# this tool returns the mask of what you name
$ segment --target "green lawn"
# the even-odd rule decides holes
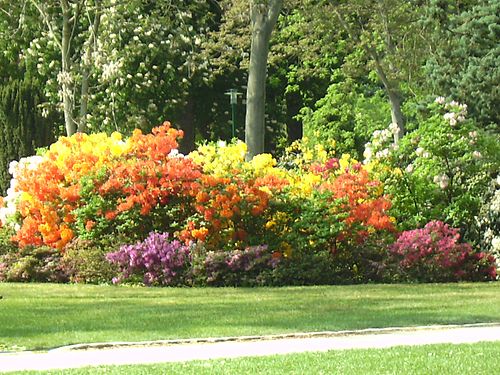
[[[451,375],[462,374],[489,375],[497,373],[500,366],[500,342],[486,343],[453,345],[448,344],[413,347],[397,347],[386,349],[373,349],[334,351],[323,353],[307,353],[262,357],[254,357],[233,359],[149,365],[88,367],[80,369],[63,370],[46,372],[19,372],[19,374],[61,374],[74,375],[107,374],[111,375],[166,374],[198,375],[229,374],[241,375],[268,374],[295,374],[299,375],[308,374],[402,374],[406,375],[415,374],[428,374]]]
[[[500,283],[331,286],[312,287],[262,288],[157,288],[74,285],[0,283],[0,348],[45,349],[75,343],[118,341],[132,341],[183,338],[267,334],[313,331],[355,329],[376,327],[487,322],[500,322]]]

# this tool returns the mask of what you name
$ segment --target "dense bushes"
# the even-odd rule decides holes
[[[41,156],[26,158],[11,165],[14,187],[0,204],[0,217],[4,233],[12,229],[17,247],[7,244],[0,259],[4,280],[49,279],[45,270],[52,269],[55,279],[77,282],[139,282],[148,285],[266,285],[321,284],[400,280],[421,280],[430,281],[495,278],[492,258],[458,242],[454,230],[450,228],[449,260],[408,263],[413,253],[412,234],[404,233],[391,248],[397,234],[395,218],[390,216],[391,203],[380,181],[373,177],[374,165],[364,165],[346,155],[336,158],[320,146],[309,149],[302,144],[293,145],[279,163],[270,155],[264,154],[245,162],[246,146],[240,142],[201,145],[196,151],[186,156],[179,154],[177,140],[183,134],[165,123],[150,134],[135,133],[124,141],[119,134],[77,134],[71,137],[62,137]],[[440,244],[432,249],[440,260]],[[459,262],[454,260],[456,256],[465,258]]]
[[[467,280],[472,281],[495,279],[496,275],[495,263],[493,256],[482,252],[474,253],[470,244],[459,242],[460,236],[457,229],[452,228],[440,221],[433,221],[426,224],[424,228],[403,232],[398,239],[390,248],[390,252],[397,261],[398,270],[397,274],[406,280],[414,280],[435,282]]]

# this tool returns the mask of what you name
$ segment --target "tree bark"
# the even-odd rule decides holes
[[[287,137],[287,143],[290,144],[297,140],[301,139],[303,135],[303,131],[302,122],[295,118],[299,113],[302,106],[302,100],[301,96],[299,92],[293,91],[295,92],[288,92],[285,97],[286,101],[286,115]]]
[[[393,123],[397,124],[399,129],[398,133],[394,134],[394,143],[397,144],[400,138],[404,135],[405,131],[404,117],[401,109],[402,95],[399,89],[399,85],[395,82],[390,81],[381,62],[381,58],[375,49],[361,42],[359,37],[351,28],[339,11],[335,10],[335,13],[341,25],[348,34],[355,42],[360,44],[373,61],[375,66],[375,70],[384,87],[388,97],[389,103],[391,107],[391,119]],[[390,39],[385,42],[392,44]],[[387,48],[392,48],[392,46],[388,44]]]
[[[180,152],[186,155],[190,152],[194,150],[195,146],[195,109],[193,98],[189,97],[183,113],[179,121],[180,128],[184,133],[183,139],[180,142],[179,148]]]
[[[90,35],[88,41],[88,46],[83,59],[82,66],[82,74],[80,108],[80,112],[77,132],[87,132],[88,128],[87,127],[88,98],[89,96],[89,81],[92,52],[95,46],[100,24],[101,17],[101,13],[99,9],[96,9],[96,12],[94,20],[93,26],[89,28]]]
[[[265,100],[267,67],[267,63],[270,37],[282,7],[283,0],[271,0],[263,1],[251,0],[251,27],[252,33],[250,59],[246,101],[247,102],[245,122],[245,141],[248,148],[247,159],[250,160],[256,155],[264,152],[265,120]]]
[[[66,132],[67,136],[73,135],[76,131],[76,123],[73,116],[74,105],[72,95],[72,90],[70,68],[71,70],[70,49],[71,36],[70,17],[70,6],[67,0],[61,0],[62,16],[62,22],[61,55],[62,64],[61,77],[61,87],[63,99],[64,117]]]

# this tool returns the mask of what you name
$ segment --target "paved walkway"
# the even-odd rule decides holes
[[[438,326],[403,328],[372,329],[357,331],[301,333],[296,334],[253,337],[240,337],[205,339],[174,340],[136,343],[109,343],[76,345],[55,349],[48,352],[34,352],[0,353],[0,372],[23,370],[41,370],[74,368],[88,366],[138,364],[187,361],[196,359],[201,360],[294,353],[312,351],[323,351],[362,348],[384,348],[402,345],[419,345],[445,343],[473,343],[483,341],[500,341],[500,323],[496,324],[477,324],[458,326]]]

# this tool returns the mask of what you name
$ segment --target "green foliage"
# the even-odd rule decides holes
[[[386,191],[391,195],[393,206],[392,212],[404,229],[419,227],[432,220],[441,220],[464,230],[466,240],[475,242],[473,232],[474,218],[479,212],[483,197],[500,168],[500,162],[498,150],[498,136],[487,132],[477,127],[474,121],[466,118],[466,107],[455,102],[445,104],[444,99],[438,98],[444,104],[434,103],[428,106],[430,112],[421,116],[417,128],[405,136],[397,147],[387,145],[387,138],[381,140],[380,131],[370,145],[368,154],[375,155],[375,168],[384,182]]]
[[[10,252],[0,256],[0,281],[19,282],[65,282],[69,279],[60,265],[60,260],[61,256],[60,252],[56,249],[44,246],[38,247],[27,246],[26,248],[20,249],[16,252]]]
[[[351,77],[347,76],[340,70],[336,70],[332,76],[333,82],[329,87],[325,96],[316,102],[314,110],[306,107],[302,111],[301,117],[304,127],[304,134],[312,144],[322,143],[331,146],[338,156],[346,153],[359,160],[363,152],[364,146],[369,139],[374,130],[381,129],[387,126],[390,121],[390,109],[388,101],[384,97],[383,91],[372,85],[367,84],[363,85],[357,82]]]
[[[273,269],[277,266],[279,259],[273,259],[273,255],[269,251],[266,246],[256,246],[248,247],[242,250],[236,249],[232,251],[207,251],[202,245],[198,245],[192,248],[192,271],[193,281],[195,285],[212,286],[237,286],[250,287],[268,285],[271,283],[271,274]]]
[[[99,241],[93,241],[77,238],[66,245],[62,254],[61,267],[68,276],[70,282],[98,284],[103,283],[110,283],[112,279],[117,273],[117,268],[105,259],[107,254],[118,250],[119,246],[125,243],[125,239],[119,237],[102,236]]]
[[[500,121],[500,97],[498,93],[498,83],[500,79],[500,46],[498,42],[500,38],[500,3],[495,0],[483,0],[463,3],[459,8],[454,1],[448,1],[433,2],[430,9],[428,22],[435,28],[436,53],[432,54],[427,62],[426,69],[430,85],[434,91],[456,99],[469,105],[471,116],[483,127],[491,124],[498,131],[498,125]]]
[[[0,256],[17,251],[17,247],[16,245],[11,239],[15,232],[12,228],[6,226],[2,226],[1,228],[0,226]]]

